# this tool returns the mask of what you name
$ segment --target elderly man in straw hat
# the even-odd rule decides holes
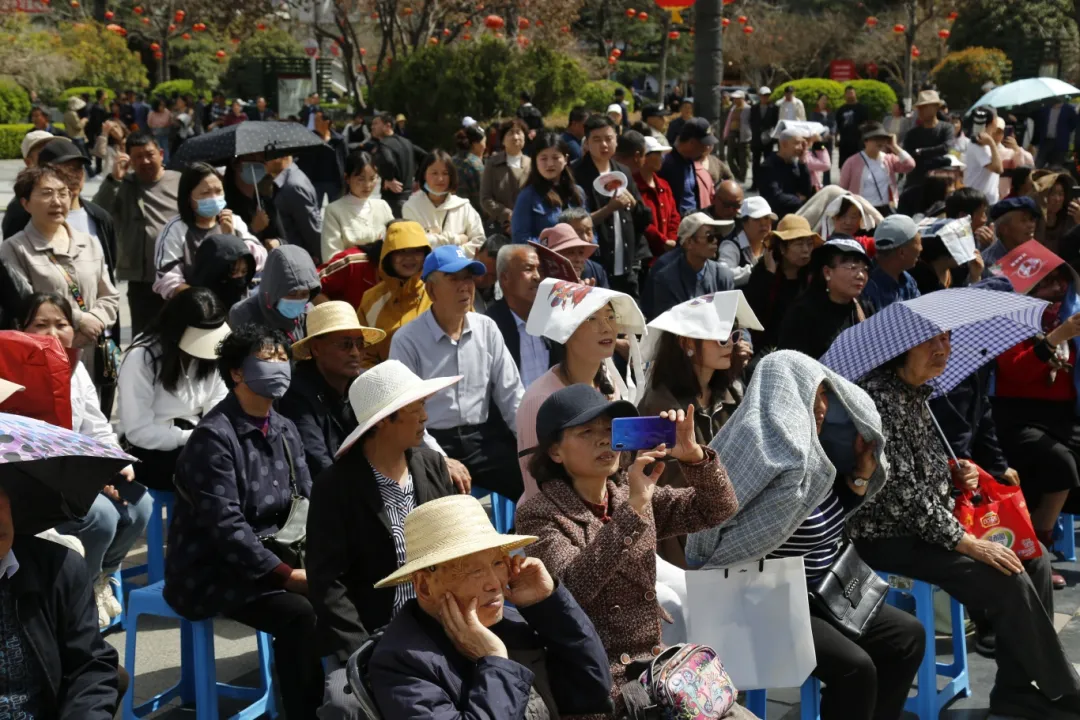
[[[952,123],[940,121],[939,111],[944,104],[935,90],[924,90],[919,93],[915,106],[918,122],[916,126],[909,130],[904,139],[904,150],[915,159],[916,165],[915,169],[907,174],[904,187],[897,209],[899,213],[911,216],[926,209],[921,206],[922,189],[928,174],[931,170],[947,167],[951,164],[949,152],[954,135]]]
[[[405,519],[406,564],[378,583],[378,588],[410,583],[416,597],[401,610],[374,651],[367,673],[383,717],[398,719],[462,716],[519,720],[611,712],[609,696],[612,681],[602,644],[590,620],[564,586],[557,586],[540,559],[507,555],[512,551],[537,541],[536,536],[498,535],[478,501],[469,495],[441,498],[418,508]]]
[[[355,699],[345,692],[345,661],[375,630],[385,625],[414,595],[408,584],[385,590],[374,589],[375,582],[405,563],[404,522],[411,509],[456,492],[443,455],[422,446],[425,434],[425,400],[437,391],[457,384],[461,376],[422,380],[399,361],[388,360],[365,372],[348,389],[354,428],[336,451],[336,462],[316,483],[309,510],[307,563],[310,595],[317,617],[319,652],[326,660],[328,673],[321,718],[360,718]]]

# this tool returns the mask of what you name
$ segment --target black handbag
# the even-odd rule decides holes
[[[861,559],[853,545],[848,540],[830,567],[809,591],[811,606],[820,612],[822,617],[830,622],[846,636],[852,639],[859,639],[864,631],[880,610],[889,589],[888,583],[883,579]]]
[[[258,537],[264,547],[274,553],[284,563],[295,569],[305,568],[307,518],[310,500],[299,495],[296,484],[294,467],[287,439],[282,438],[285,453],[289,468],[289,480],[292,499],[286,519],[275,533]]]

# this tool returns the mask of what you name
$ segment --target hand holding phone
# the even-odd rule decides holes
[[[648,416],[644,417],[630,417],[616,418],[612,420],[612,449],[618,451],[651,450],[661,445],[671,448],[676,444],[676,428],[674,423],[664,417],[658,416]]]

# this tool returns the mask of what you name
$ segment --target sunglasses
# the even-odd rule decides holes
[[[349,337],[337,339],[330,343],[334,348],[342,352],[350,352],[354,349],[361,352],[365,346],[364,338],[361,336],[359,337]]]

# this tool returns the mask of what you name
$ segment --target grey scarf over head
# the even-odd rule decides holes
[[[690,567],[727,567],[762,558],[782,545],[825,498],[835,482],[836,470],[819,440],[813,409],[817,388],[824,382],[831,393],[830,401],[840,403],[862,438],[875,443],[879,469],[872,475],[865,499],[872,497],[885,483],[888,468],[883,451],[884,442],[878,410],[867,393],[808,356],[794,351],[776,351],[766,356],[758,365],[741,405],[710,443],[726,468],[738,498],[739,511],[723,525],[689,535],[685,552]]]

